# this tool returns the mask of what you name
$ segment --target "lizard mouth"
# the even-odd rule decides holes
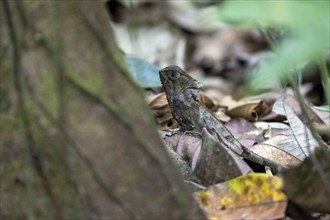
[[[169,82],[167,81],[169,80],[167,80],[165,75],[167,74],[161,70],[159,71],[160,79],[160,80],[162,84],[163,85]]]

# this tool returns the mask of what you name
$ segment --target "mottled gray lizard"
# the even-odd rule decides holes
[[[197,96],[200,90],[200,86],[199,82],[186,73],[181,69],[175,65],[171,65],[159,71],[160,79],[167,97],[168,103],[173,116],[181,126],[180,131],[196,131],[201,132],[204,127],[216,140],[217,140],[224,146],[231,150],[238,155],[246,159],[254,162],[258,164],[270,167],[278,171],[285,167],[277,163],[261,156],[248,149],[239,142],[228,130],[222,123],[218,120],[197,100]]]

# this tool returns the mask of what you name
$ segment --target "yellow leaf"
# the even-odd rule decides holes
[[[215,218],[220,219],[236,218],[243,219],[258,219],[262,218],[273,219],[284,217],[287,201],[285,194],[281,191],[282,183],[280,178],[260,173],[253,173],[238,177],[229,181],[211,186],[202,191],[195,193],[195,197],[200,206],[206,213],[209,219]]]

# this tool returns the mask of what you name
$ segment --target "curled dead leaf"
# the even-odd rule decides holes
[[[261,103],[261,100],[241,100],[237,101],[233,100],[231,96],[227,96],[221,101],[221,105],[226,106],[229,110],[225,113],[229,116],[234,117],[239,117],[244,118],[251,121],[255,121],[259,118],[255,110]]]
[[[278,100],[282,95],[283,97],[283,93],[277,92],[271,92],[269,93],[265,93],[261,95],[245,98],[245,100],[260,100],[262,101],[260,105],[255,108],[256,113],[259,117],[260,122],[261,121],[277,121],[277,122],[286,120],[284,116],[279,114],[272,111],[273,106],[276,100]],[[285,94],[285,101],[287,104],[300,119],[302,119],[303,118],[299,103],[294,96],[289,94]],[[321,123],[322,121],[320,117],[315,113],[310,105],[307,105],[307,111],[310,118],[312,122]]]

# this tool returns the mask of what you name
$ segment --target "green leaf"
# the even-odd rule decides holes
[[[134,80],[142,87],[156,87],[161,86],[161,81],[160,83],[158,68],[152,64],[142,59],[129,55],[125,55],[125,60],[127,64],[130,71],[129,71]]]
[[[326,105],[322,106],[314,106],[314,108],[319,110],[322,111],[330,112],[330,106],[329,105]]]
[[[253,75],[253,87],[260,85],[261,87],[266,82],[277,82],[288,77],[288,74],[294,74],[293,70],[307,61],[317,61],[323,58],[326,52],[330,47],[330,29],[329,25],[330,15],[330,5],[329,1],[254,1],[256,0],[246,1],[237,0],[235,1],[227,1],[219,7],[218,14],[221,19],[244,23],[261,25],[263,27],[282,27],[286,29],[290,32],[290,37],[288,37],[279,44],[276,51],[278,56],[270,61],[268,65],[261,66],[257,73]]]
[[[252,0],[248,1],[244,0],[237,0],[233,1],[226,1],[220,5],[218,13],[221,20],[249,23],[255,24],[256,23],[265,26],[282,26],[287,27],[293,30],[304,30],[308,26],[312,27],[316,23],[323,27],[328,24],[329,8],[329,1],[268,1]]]

